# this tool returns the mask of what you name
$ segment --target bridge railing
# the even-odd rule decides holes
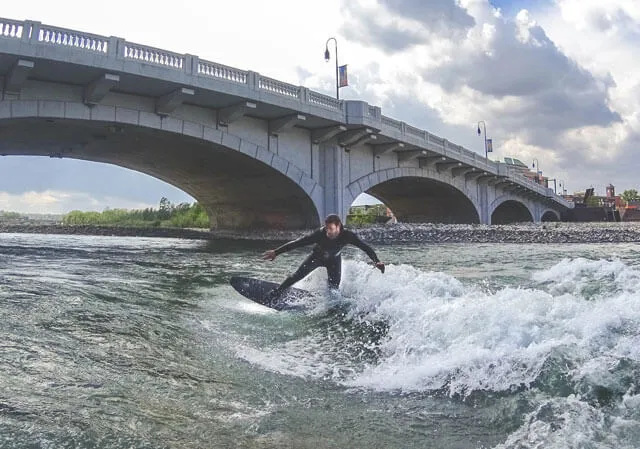
[[[198,75],[232,82],[240,84],[247,84],[249,72],[239,69],[234,68],[217,63],[203,60],[198,60],[197,64],[196,73]]]
[[[324,94],[312,91],[306,88],[263,76],[255,72],[243,70],[204,60],[194,55],[176,53],[140,44],[132,43],[117,37],[106,37],[89,33],[46,25],[33,21],[22,21],[0,18],[0,39],[16,39],[31,43],[66,47],[121,60],[131,60],[163,67],[203,79],[213,79],[245,87],[250,90],[264,92],[299,102],[303,105],[319,107],[332,113],[342,114],[342,123],[349,123],[345,102]],[[361,102],[366,105],[362,113],[367,124],[388,135],[404,139],[405,141],[456,159],[464,163],[497,175],[503,172],[509,177],[544,196],[556,196],[552,191],[541,186],[530,180],[508,170],[501,169],[502,164],[488,160],[477,153],[401,121],[382,115],[380,108]]]
[[[124,41],[122,47],[122,56],[126,59],[132,59],[144,63],[158,65],[179,70],[185,70],[187,67],[185,63],[186,55],[179,54],[164,50],[144,45],[132,43]]]
[[[309,103],[320,106],[337,111],[342,111],[343,107],[341,101],[327,95],[312,91],[308,91],[308,99]]]
[[[263,76],[259,76],[258,81],[258,85],[259,89],[263,90],[283,96],[297,98],[300,96],[301,87],[277,80]]]
[[[24,26],[23,22],[9,19],[0,18],[0,36],[8,38],[12,38],[21,39],[24,31]]]
[[[34,23],[31,28],[30,39],[35,39],[40,43],[53,44],[51,45],[74,47],[80,49],[106,54],[108,50],[109,38],[88,33],[56,27]]]

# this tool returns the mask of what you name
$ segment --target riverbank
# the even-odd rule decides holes
[[[73,226],[50,224],[12,224],[0,223],[0,233],[21,233],[44,234],[88,235],[105,236],[117,236],[121,237],[125,236],[136,237],[156,237],[190,239],[212,239],[211,233],[205,229],[159,228],[125,227],[81,225]]]
[[[400,223],[388,225],[382,224],[363,227],[350,227],[365,241],[384,244],[397,243],[552,243],[605,243],[640,242],[640,223],[558,223],[526,223],[505,225],[417,224]],[[242,233],[230,231],[212,231],[216,237],[261,240],[287,241],[301,236],[305,231],[277,231]]]
[[[527,223],[507,225],[456,225],[434,224],[405,224],[375,225],[353,228],[363,240],[373,243],[385,244],[396,243],[576,243],[599,243],[640,242],[640,223]],[[288,241],[299,237],[310,231],[306,230],[272,231],[256,231],[250,232],[169,228],[144,228],[122,227],[43,225],[28,224],[12,225],[0,223],[0,233],[76,234],[85,235],[147,237],[162,237],[205,240],[224,239],[266,241]]]

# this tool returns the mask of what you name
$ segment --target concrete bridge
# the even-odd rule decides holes
[[[304,228],[318,226],[326,213],[338,213],[345,217],[352,202],[364,191],[385,203],[403,222],[488,223],[558,220],[571,204],[547,189],[524,178],[505,164],[493,162],[450,141],[381,114],[381,109],[361,101],[345,101],[244,70],[127,41],[117,37],[106,37],[34,22],[0,19],[0,155],[33,155],[90,160],[118,165],[157,177],[189,193],[208,210],[213,228]]]

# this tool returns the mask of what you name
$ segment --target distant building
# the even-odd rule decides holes
[[[606,196],[605,202],[608,207],[612,207],[616,209],[620,209],[624,207],[624,201],[620,195],[615,195],[615,187],[610,183],[606,188]]]
[[[548,188],[548,178],[542,175],[541,171],[537,170],[534,172],[530,171],[529,167],[517,158],[509,157],[504,157],[504,163],[510,167],[519,171],[521,175],[531,180],[536,183]]]
[[[570,217],[570,221],[621,221],[623,213],[623,206],[624,202],[620,196],[615,194],[615,187],[610,183],[606,188],[606,196],[595,195],[593,187],[589,188],[584,191],[579,191],[569,195],[563,195],[563,198],[574,203],[575,208],[567,212]]]

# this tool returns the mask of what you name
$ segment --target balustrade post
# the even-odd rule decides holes
[[[108,58],[120,59],[124,59],[124,39],[114,36],[110,36],[108,41],[107,54]]]
[[[306,104],[309,102],[309,89],[305,87],[301,86],[299,90],[298,97],[301,103]]]
[[[247,74],[247,85],[250,90],[257,91],[259,90],[259,80],[260,74],[257,72],[252,71],[248,71]]]
[[[38,43],[41,24],[41,22],[27,20],[23,22],[23,28],[22,33],[21,40],[25,42],[30,42],[33,38],[33,42]]]
[[[193,75],[198,75],[198,65],[199,57],[195,55],[185,54],[184,59],[184,65],[183,70],[187,73]]]

